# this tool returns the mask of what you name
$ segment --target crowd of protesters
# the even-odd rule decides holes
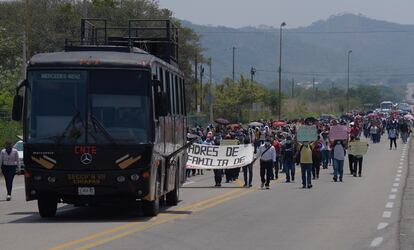
[[[390,143],[390,149],[397,148],[397,139],[401,137],[402,143],[406,144],[410,134],[414,118],[392,114],[386,117],[375,114],[365,114],[351,113],[343,116],[339,119],[316,119],[311,117],[302,120],[284,121],[261,121],[248,124],[244,126],[240,124],[221,124],[211,125],[205,128],[198,127],[188,131],[189,137],[196,136],[201,144],[220,145],[226,140],[231,140],[235,143],[242,144],[254,144],[255,157],[260,163],[260,170],[261,188],[269,188],[271,180],[278,179],[280,174],[284,174],[286,183],[295,182],[295,173],[296,165],[300,165],[303,188],[313,188],[312,180],[319,179],[321,168],[327,170],[329,166],[333,166],[333,182],[342,182],[344,177],[344,165],[345,157],[348,157],[349,167],[349,173],[355,177],[362,176],[363,155],[357,155],[347,154],[349,143],[355,141],[360,141],[362,136],[372,143],[379,143],[382,137],[386,132]],[[226,183],[233,182],[239,178],[240,168],[214,170],[215,186],[220,187],[224,175]],[[317,130],[317,139],[310,142],[301,142],[297,140],[297,130],[300,125],[314,125]],[[348,125],[348,140],[332,140],[330,136],[330,128],[336,125]],[[244,187],[252,187],[253,171],[253,163],[243,167]],[[186,174],[188,178],[195,175],[197,171],[188,169]]]

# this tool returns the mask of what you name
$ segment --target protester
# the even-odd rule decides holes
[[[318,139],[312,145],[312,177],[315,181],[315,179],[319,179],[320,170],[321,160],[322,159],[321,154],[322,142],[320,141],[320,137],[318,134]]]
[[[349,153],[348,154],[348,159],[349,167],[350,175],[354,175],[353,169],[354,169],[353,167],[355,158],[353,154]],[[351,135],[350,139],[350,143],[355,141],[355,137]]]
[[[392,150],[392,145],[394,144],[395,151],[397,149],[397,145],[396,141],[398,136],[398,133],[395,127],[391,127],[388,131],[388,137],[390,141],[390,150]]]
[[[302,188],[307,188],[309,189],[313,187],[311,181],[312,177],[311,175],[313,163],[312,158],[312,149],[311,145],[307,142],[302,143],[304,144],[298,143],[298,150],[296,158],[301,167],[302,181]]]
[[[260,160],[260,170],[261,184],[261,188],[266,187],[266,189],[269,189],[271,176],[273,174],[273,170],[274,166],[276,163],[276,151],[271,142],[270,138],[266,138],[268,139],[265,139],[265,144],[261,145],[257,153],[256,158]]]
[[[7,197],[6,200],[9,201],[11,200],[12,190],[14,177],[16,173],[17,168],[19,165],[19,160],[18,151],[12,147],[12,143],[8,140],[5,144],[5,148],[0,152],[0,160],[1,168],[3,175],[5,179],[7,193]]]
[[[281,153],[281,157],[283,164],[284,171],[286,175],[286,183],[288,183],[291,181],[293,182],[295,179],[295,161],[294,163],[295,151],[296,151],[292,141],[292,137],[288,136],[285,143],[282,146]]]
[[[358,175],[360,178],[362,175],[362,171],[363,155],[354,155],[354,157],[352,167],[352,172],[354,177],[356,177],[357,175],[357,169],[358,171]],[[354,141],[360,141],[360,138],[358,137],[354,139],[356,140]],[[359,166],[359,169],[356,168]],[[368,143],[367,146],[369,146]]]
[[[251,163],[243,167],[244,183],[244,187],[252,187],[253,173],[253,163]],[[246,136],[243,143],[246,145],[250,144],[251,142],[249,136]]]
[[[339,181],[342,182],[343,180],[343,169],[344,161],[346,154],[345,145],[344,147],[343,141],[339,140],[335,140],[337,141],[334,141],[333,154],[334,176],[333,178],[334,182],[337,182],[339,176]]]

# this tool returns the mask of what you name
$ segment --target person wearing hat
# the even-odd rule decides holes
[[[271,145],[271,140],[270,138],[266,138],[264,144],[260,146],[257,153],[256,158],[260,160],[260,170],[261,184],[261,188],[266,187],[266,189],[269,189],[271,176],[273,176],[273,169],[276,163],[276,151],[273,145]]]

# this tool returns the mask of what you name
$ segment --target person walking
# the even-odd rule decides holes
[[[397,149],[397,145],[396,141],[398,136],[398,132],[397,132],[396,128],[392,127],[393,128],[390,128],[388,133],[388,137],[390,141],[390,150],[392,150],[392,144],[394,144],[395,149]]]
[[[353,168],[353,166],[355,158],[353,154],[349,153],[348,154],[348,161],[349,165],[350,175],[354,175]],[[350,142],[351,142],[355,141],[355,137],[351,136],[350,138]]]
[[[322,132],[321,135],[322,146],[321,151],[322,161],[322,165],[323,169],[328,169],[328,165],[330,156],[330,153],[328,133],[326,132]]]
[[[244,183],[244,187],[248,187],[248,188],[252,187],[253,171],[253,163],[251,163],[243,167]],[[250,139],[247,135],[244,139],[243,143],[246,145],[247,145],[251,143]]]
[[[313,143],[312,146],[312,176],[314,180],[317,179],[319,179],[320,167],[322,159],[321,154],[322,142],[320,141],[320,137],[318,134],[318,140]]]
[[[296,151],[292,141],[292,137],[288,136],[285,142],[282,146],[281,151],[281,157],[283,164],[284,171],[286,175],[286,183],[288,183],[291,181],[293,182],[295,179],[295,161],[294,163],[295,151]]]
[[[354,155],[354,159],[353,161],[352,168],[353,176],[356,177],[357,177],[357,171],[358,169],[358,176],[361,177],[362,175],[362,171],[363,155]],[[354,141],[360,141],[360,138],[358,137],[354,139],[356,140]],[[367,148],[369,146],[368,142],[367,144]],[[359,169],[356,168],[358,168],[359,165]]]
[[[1,168],[3,175],[5,179],[7,193],[7,197],[6,200],[9,201],[11,200],[12,189],[14,177],[16,173],[17,167],[20,164],[19,161],[18,151],[12,147],[12,143],[8,140],[5,144],[5,148],[0,152],[0,160]]]
[[[308,142],[304,142],[303,144],[299,143],[298,146],[298,150],[296,158],[301,167],[302,181],[302,188],[307,188],[309,189],[313,187],[311,181],[312,177],[311,175],[313,163],[312,158],[312,147]]]
[[[335,183],[336,182],[338,181],[338,176],[341,183],[343,180],[343,169],[344,161],[346,154],[345,146],[341,140],[336,140],[335,142],[334,140],[333,155],[334,175],[333,179]]]
[[[260,160],[260,170],[261,184],[261,188],[266,187],[266,189],[269,189],[271,176],[273,175],[273,168],[276,163],[276,152],[275,147],[271,145],[271,141],[270,138],[265,139],[265,143],[260,146],[256,156],[257,157],[255,158]]]
[[[407,121],[403,121],[400,126],[401,137],[402,139],[403,144],[406,144],[408,140],[409,128],[408,123],[407,125]]]

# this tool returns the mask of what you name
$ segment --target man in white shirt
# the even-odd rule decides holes
[[[260,160],[260,169],[261,183],[261,187],[262,189],[265,185],[267,190],[269,188],[271,176],[273,175],[273,168],[276,164],[277,155],[276,152],[275,148],[271,145],[271,141],[270,138],[266,138],[265,143],[260,146],[258,151],[257,152],[256,158]]]
[[[12,188],[14,177],[16,173],[17,166],[19,166],[19,160],[18,151],[12,147],[12,143],[8,141],[8,142],[5,143],[5,149],[3,149],[0,153],[0,159],[1,169],[5,180],[7,192],[7,201],[11,201],[11,196]]]

